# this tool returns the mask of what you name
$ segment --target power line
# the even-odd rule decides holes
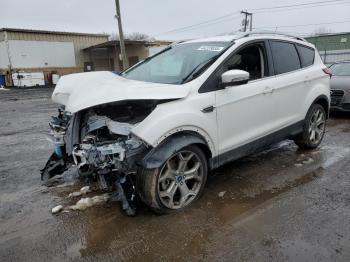
[[[304,6],[327,3],[332,3],[334,4],[336,2],[343,2],[346,0],[335,0],[331,1],[320,1],[305,3],[300,4],[286,5],[276,6],[260,8],[250,9],[253,11],[269,10],[274,9],[278,9],[291,7]]]
[[[180,33],[191,30],[196,29],[200,28],[198,27],[209,26],[217,24],[224,22],[231,21],[236,19],[239,18],[238,16],[236,17],[228,18],[223,20],[210,23],[198,25],[198,26],[187,28],[180,30],[174,30],[170,32],[171,31],[160,33],[153,36],[165,35],[163,34],[174,33]]]
[[[198,27],[203,26],[220,23],[224,21],[228,21],[229,20],[234,19],[239,16],[239,12],[232,12],[228,14],[208,20],[195,24],[179,28],[174,29],[160,33],[159,33],[153,36],[155,36],[162,35],[172,33],[176,33],[189,30],[194,29]],[[217,21],[225,18],[229,18],[222,21]],[[235,17],[230,17],[230,16],[234,16]]]
[[[258,11],[257,14],[261,13],[274,12],[279,12],[293,10],[303,8],[312,8],[331,5],[346,4],[350,3],[350,1],[340,0],[335,0],[331,1],[319,1],[299,4],[275,6],[260,8],[250,9],[253,11]],[[178,33],[190,30],[197,29],[198,27],[207,26],[228,21],[236,18],[235,15],[240,12],[231,12],[231,13],[221,16],[214,18],[198,23],[187,26],[174,29],[153,35],[156,36],[163,35],[173,33]],[[283,8],[290,8],[288,9],[280,10]],[[233,15],[235,17],[229,17]],[[224,19],[228,17],[230,19]],[[273,26],[269,28],[274,28]]]
[[[273,10],[269,10],[253,12],[256,14],[266,13],[279,12],[283,12],[297,10],[310,8],[314,8],[328,6],[333,5],[331,6],[338,5],[350,4],[350,1],[346,1],[348,2],[342,2],[329,4],[320,4],[316,5],[299,7],[289,8]]]
[[[177,31],[176,33],[188,31],[193,29],[197,29],[198,27],[209,26],[210,26],[224,22],[230,21],[240,18],[239,16],[236,17],[228,18],[220,21],[214,22],[199,26],[195,28],[191,28],[180,31]]]
[[[350,20],[346,20],[344,21],[340,21],[330,22],[320,23],[306,24],[290,25],[275,26],[263,27],[255,28],[253,29],[257,29],[274,28],[289,28],[293,27],[310,26],[320,25],[335,24],[346,23],[350,23]]]

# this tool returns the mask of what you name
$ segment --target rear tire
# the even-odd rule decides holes
[[[176,152],[163,163],[160,168],[148,170],[144,169],[140,170],[137,175],[137,187],[141,200],[154,211],[161,214],[168,213],[181,210],[189,206],[200,197],[203,192],[207,177],[208,169],[207,160],[204,154],[200,148],[194,145],[190,145],[181,149]]]
[[[323,139],[325,133],[326,125],[326,112],[323,106],[319,104],[313,104],[309,110],[304,121],[303,128],[303,132],[294,139],[295,143],[302,149],[313,149],[319,146]]]

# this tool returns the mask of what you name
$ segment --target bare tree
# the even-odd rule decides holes
[[[151,37],[148,35],[143,33],[137,32],[132,32],[134,33],[126,34],[125,35],[125,39],[127,40],[144,41],[154,41],[157,40],[153,37]],[[109,34],[109,39],[110,41],[115,40],[119,40],[119,35],[115,32],[113,32]]]
[[[333,30],[325,28],[326,27],[318,27],[320,28],[316,28],[313,33],[313,35],[318,36],[318,35],[322,35],[329,34],[333,32]]]
[[[128,35],[127,33],[126,38],[129,40],[144,41],[142,40],[147,41],[153,41],[156,39],[152,37],[149,36],[149,35],[142,33],[138,32],[134,32],[129,34]]]
[[[109,34],[109,39],[110,41],[119,40],[119,35],[115,32],[111,32],[113,33]]]

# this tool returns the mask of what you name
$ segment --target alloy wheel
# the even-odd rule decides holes
[[[203,183],[203,165],[198,155],[191,151],[184,150],[178,152],[167,160],[161,170],[158,181],[158,193],[161,203],[166,207],[170,209],[180,209],[190,204],[196,197],[198,195]]]
[[[319,109],[314,112],[310,119],[309,128],[309,137],[310,141],[314,144],[318,144],[322,139],[323,135],[325,131],[325,127],[326,119],[325,114]]]

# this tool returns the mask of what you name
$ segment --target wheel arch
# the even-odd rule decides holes
[[[149,152],[146,155],[142,160],[142,167],[146,169],[153,169],[161,167],[162,164],[177,151],[187,146],[191,145],[195,145],[199,147],[203,152],[206,157],[208,162],[208,164],[213,155],[213,153],[204,137],[197,133],[193,131],[186,130],[171,135],[162,141],[159,145],[155,147]]]
[[[323,95],[318,96],[316,99],[315,99],[310,107],[315,104],[318,104],[322,106],[325,110],[327,117],[327,118],[329,117],[330,109],[330,102],[327,96]]]

